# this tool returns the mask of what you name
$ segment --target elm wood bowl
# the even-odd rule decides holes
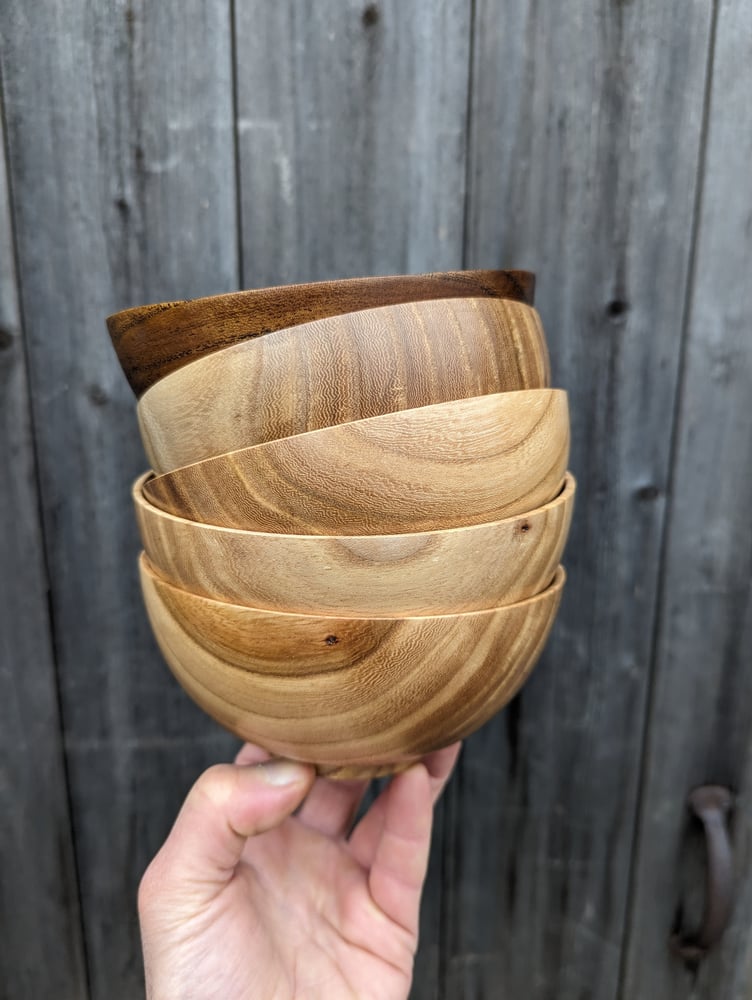
[[[138,405],[141,434],[152,468],[160,473],[260,443],[339,424],[421,406],[504,391],[547,387],[550,383],[550,368],[544,334],[537,312],[523,303],[497,298],[453,298],[397,304],[321,319],[236,344],[185,365],[146,390]]]
[[[107,317],[107,326],[121,366],[135,394],[139,396],[157,381],[186,364],[219,349],[259,335],[330,316],[402,302],[455,297],[502,297],[533,304],[535,277],[527,271],[487,271],[433,273],[420,275],[358,278],[251,290],[185,301],[169,302],[131,308]]]
[[[386,534],[436,530],[497,520],[534,509],[555,497],[563,482],[569,454],[569,421],[566,392],[554,388],[493,394],[402,411],[314,431],[236,451],[164,474],[143,483],[143,495],[153,506],[190,520],[247,530],[302,534],[351,535]]]
[[[543,590],[551,580],[562,555],[571,522],[576,484],[570,473],[559,496],[544,506],[512,518],[490,523],[415,534],[351,536],[291,535],[243,531],[179,518],[152,507],[141,494],[148,473],[134,483],[133,498],[143,546],[158,575],[177,586],[208,598],[275,611],[367,617],[448,614],[481,610],[519,602]]]
[[[227,729],[275,754],[315,764],[319,772],[342,778],[371,777],[401,768],[427,753],[467,736],[492,717],[519,689],[540,655],[558,609],[565,573],[560,567],[548,589],[523,602],[480,612],[440,616],[381,619],[305,616],[267,611],[213,601],[179,589],[160,579],[142,554],[141,579],[147,611],[157,641],[176,678],[198,705]]]

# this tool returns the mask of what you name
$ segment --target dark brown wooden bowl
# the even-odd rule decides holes
[[[133,390],[139,396],[164,376],[190,362],[217,350],[256,336],[326,317],[402,302],[459,297],[503,297],[533,305],[535,279],[533,273],[522,271],[459,271],[410,276],[369,277],[258,289],[190,300],[134,307],[114,314],[106,321],[118,359]]]

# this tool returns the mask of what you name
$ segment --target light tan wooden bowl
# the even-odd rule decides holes
[[[533,304],[535,281],[534,274],[522,271],[477,270],[425,274],[354,278],[242,291],[184,301],[168,302],[130,308],[108,317],[107,324],[116,353],[127,378],[137,396],[171,372],[196,359],[240,341],[325,317],[395,303],[453,297],[503,297]]]
[[[394,535],[340,536],[298,535],[253,532],[214,526],[179,518],[151,506],[141,494],[148,473],[133,484],[133,499],[144,549],[159,575],[177,586],[209,598],[266,609],[307,614],[328,614],[366,617],[447,614],[480,610],[518,602],[537,593],[548,585],[560,561],[571,521],[575,492],[575,479],[568,474],[562,492],[549,504],[505,520],[439,531]]]
[[[391,305],[322,319],[242,342],[184,366],[156,383],[141,398],[137,407],[142,438],[152,469],[161,473],[245,447],[351,421],[447,401],[510,390],[545,388],[550,385],[550,367],[544,334],[537,312],[523,303],[495,298],[433,300]]]
[[[240,529],[303,534],[387,534],[448,528],[496,520],[531,510],[551,500],[561,488],[569,456],[569,422],[566,392],[546,389],[492,394],[383,415],[273,441],[200,462],[146,481],[142,493],[153,506],[188,519]]]
[[[519,689],[541,653],[559,605],[565,574],[560,567],[550,587],[537,596],[514,605],[468,614],[376,620],[292,615],[221,603],[193,595],[161,580],[142,555],[141,578],[147,610],[158,644],[178,681],[204,710],[240,738],[259,744],[273,754],[314,763],[321,772],[340,777],[371,776],[403,767],[430,751],[466,737],[494,715]]]

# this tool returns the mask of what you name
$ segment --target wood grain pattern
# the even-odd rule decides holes
[[[80,1000],[87,998],[82,932],[57,687],[32,434],[32,419],[15,269],[10,210],[7,194],[3,117],[0,103],[0,526],[0,818],[0,995],[17,1000],[56,996]],[[39,815],[43,802],[44,820]]]
[[[546,587],[562,557],[574,506],[575,480],[568,474],[562,494],[544,507],[501,521],[440,531],[397,535],[340,536],[290,535],[228,529],[176,517],[151,506],[141,494],[148,473],[134,483],[133,498],[142,541],[148,557],[161,576],[177,586],[210,598],[267,609],[300,613],[374,616],[442,614],[480,610],[523,600]]]
[[[134,307],[108,317],[107,323],[114,347],[124,372],[136,395],[140,395],[157,381],[186,364],[219,349],[271,332],[330,316],[401,302],[452,297],[502,296],[533,304],[534,276],[528,272],[510,271],[473,271],[404,276],[370,277],[285,286],[232,293],[200,299]]]
[[[155,384],[139,399],[138,414],[142,438],[152,469],[161,473],[263,442],[395,411],[503,391],[549,387],[550,365],[542,327],[535,309],[513,300],[469,298],[415,302],[358,311],[290,328],[220,350],[182,367]]]
[[[142,586],[150,620],[160,647],[176,677],[206,711],[241,737],[260,743],[273,753],[311,761],[332,773],[401,764],[469,734],[498,710],[522,684],[542,649],[557,610],[565,576],[561,568],[547,591],[518,605],[462,615],[367,620],[291,615],[210,601],[161,581],[142,554],[140,565]]]
[[[667,1000],[749,1000],[752,982],[752,578],[752,289],[749,278],[752,261],[752,189],[750,185],[752,134],[738,123],[748,117],[752,13],[749,4],[732,0],[718,5],[703,187],[681,396],[652,698],[627,943],[623,998],[658,996]],[[735,874],[733,919],[719,945],[693,970],[669,952],[668,939],[673,930],[697,931],[702,917],[706,861],[702,838],[686,807],[686,796],[697,785],[713,782],[728,786],[736,796],[731,828]]]
[[[560,390],[522,390],[433,405],[319,430],[237,451],[145,481],[142,493],[151,504],[176,515],[212,524],[249,530],[318,534],[382,534],[421,531],[475,524],[526,512],[551,500],[561,488],[569,454],[569,421],[566,394]]]

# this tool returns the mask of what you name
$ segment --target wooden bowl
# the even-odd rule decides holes
[[[151,506],[141,494],[147,474],[134,483],[133,498],[142,541],[150,561],[160,576],[179,587],[209,598],[278,611],[370,617],[447,614],[481,610],[519,602],[543,590],[552,578],[563,553],[574,507],[575,480],[568,474],[562,492],[547,505],[509,519],[484,524],[423,533],[392,535],[338,536],[273,534],[218,527],[176,517]]]
[[[406,276],[371,277],[293,285],[239,292],[185,301],[169,302],[131,308],[109,316],[107,323],[114,347],[125,375],[137,396],[171,372],[200,357],[248,338],[334,315],[403,302],[452,297],[503,297],[533,304],[535,275],[524,271],[465,271]]]
[[[153,506],[188,519],[239,529],[301,534],[358,535],[427,531],[492,521],[529,511],[548,502],[560,491],[569,456],[569,423],[566,392],[547,389],[494,394],[393,413],[314,431],[232,452],[145,481],[142,493]]]
[[[147,610],[158,644],[178,681],[205,711],[240,738],[259,744],[273,754],[311,762],[322,772],[339,777],[364,777],[393,770],[473,732],[498,711],[518,690],[541,653],[559,605],[565,574],[560,567],[551,585],[539,595],[517,604],[479,612],[441,616],[380,619],[301,616],[221,603],[191,594],[160,579],[142,555],[141,578]]]
[[[153,469],[164,473],[227,452],[321,428],[426,405],[503,391],[547,387],[550,383],[550,368],[544,334],[536,310],[522,303],[498,298],[457,298],[405,303],[349,313],[307,323],[233,345],[179,368],[144,392],[137,407],[143,442]]]

